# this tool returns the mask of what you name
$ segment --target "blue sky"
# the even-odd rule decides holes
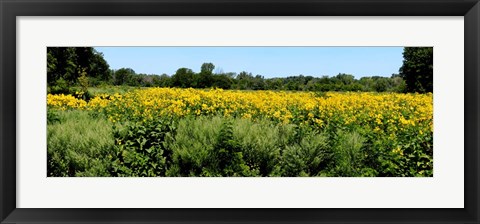
[[[136,73],[173,75],[177,69],[183,67],[189,68],[198,73],[203,62],[212,62],[215,66],[215,71],[232,72],[239,73],[243,71],[250,72],[254,75],[260,74],[267,78],[300,75],[308,75],[319,77],[326,75],[331,77],[341,73],[351,74],[358,78],[366,76],[379,76],[390,77],[392,73],[397,73],[402,63],[402,57],[403,47],[95,47],[96,50],[103,53],[111,69],[132,68]]]

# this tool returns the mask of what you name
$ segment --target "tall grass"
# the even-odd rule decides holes
[[[284,124],[267,119],[247,119],[217,116],[191,116],[176,120],[165,120],[159,119],[143,122],[130,122],[114,125],[102,116],[85,111],[48,111],[48,176],[196,176],[224,177],[231,176],[277,176],[288,177],[311,176],[380,176],[378,169],[383,163],[382,157],[372,154],[372,146],[362,134],[354,130],[338,130],[331,132],[314,129],[307,125]],[[383,152],[376,152],[379,156]]]
[[[337,134],[337,143],[335,146],[336,172],[342,176],[357,176],[361,174],[362,162],[364,156],[362,153],[362,149],[365,139],[360,135],[356,132],[347,132],[339,131]]]
[[[120,86],[104,85],[105,86],[95,87],[90,87],[88,88],[88,92],[93,95],[105,94],[112,95],[117,93],[119,94],[123,94],[131,91],[137,89],[141,89],[142,87],[121,86]]]
[[[47,157],[48,163],[47,176],[109,176],[108,172],[110,164],[108,157],[114,145],[114,141],[111,124],[104,118],[100,116],[94,116],[86,111],[50,111],[49,114],[57,119],[50,122],[47,126]]]
[[[167,142],[166,146],[173,152],[173,164],[167,171],[167,176],[315,176],[320,175],[322,170],[326,168],[329,152],[326,135],[311,131],[306,131],[299,134],[298,128],[293,125],[278,124],[266,119],[254,121],[248,119],[216,117],[200,117],[196,118],[190,117],[179,121],[177,130],[174,140]]]

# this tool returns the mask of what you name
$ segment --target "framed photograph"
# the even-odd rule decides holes
[[[172,1],[168,0],[126,1],[5,1],[1,0],[1,79],[0,223],[139,223],[201,222],[224,223],[342,223],[479,223],[478,185],[479,181],[478,123],[480,32],[480,6],[478,1],[431,0],[417,1],[346,1],[336,2],[319,0],[283,1]]]

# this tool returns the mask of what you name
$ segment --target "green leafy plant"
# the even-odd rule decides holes
[[[60,122],[60,118],[59,113],[52,109],[47,109],[47,124],[51,125],[52,124],[59,122]]]
[[[218,167],[217,169],[221,171],[220,176],[243,176],[248,175],[249,171],[249,167],[245,163],[242,152],[241,148],[238,143],[234,139],[233,134],[233,130],[231,121],[227,121],[222,124],[216,143],[215,143],[212,157],[215,158],[216,163],[213,163]]]
[[[164,176],[167,164],[167,160],[170,156],[170,152],[164,146],[165,139],[171,137],[175,129],[173,121],[167,120],[156,119],[142,123],[132,123],[126,124],[122,127],[114,126],[113,134],[115,139],[115,149],[112,158],[112,168],[111,172],[112,176]]]

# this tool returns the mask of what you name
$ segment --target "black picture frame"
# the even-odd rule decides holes
[[[0,79],[0,164],[0,223],[228,223],[479,223],[479,125],[478,115],[479,111],[480,17],[480,5],[478,0],[355,0],[334,1],[330,0],[212,0],[103,0],[94,1],[70,0],[0,0],[0,32],[1,36],[0,49],[1,72]],[[16,208],[16,46],[16,16],[460,16],[464,16],[465,48],[465,91],[465,131],[465,159],[464,208],[452,209],[381,209],[243,209],[110,209],[36,209]]]

